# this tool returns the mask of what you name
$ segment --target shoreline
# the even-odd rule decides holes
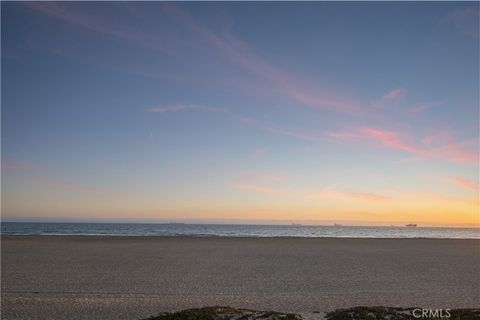
[[[36,236],[113,236],[119,237],[146,236],[161,236],[176,237],[180,236],[197,237],[233,237],[242,238],[246,237],[263,238],[347,238],[392,239],[398,238],[421,239],[480,239],[480,229],[470,228],[443,228],[411,227],[374,227],[336,226],[298,226],[224,225],[174,224],[67,224],[58,223],[51,224],[6,223],[1,225],[1,235]]]
[[[324,312],[361,305],[403,307],[420,306],[437,308],[478,308],[480,280],[477,273],[480,268],[479,239],[346,238],[234,237],[138,236],[22,236],[2,235],[2,318],[15,319],[119,319],[132,320],[144,318],[161,312],[218,305],[261,310],[301,313]]]

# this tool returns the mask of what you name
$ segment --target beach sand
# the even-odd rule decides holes
[[[438,308],[480,307],[480,240],[401,239],[273,238],[113,237],[105,236],[2,236],[1,284],[2,292],[1,319],[140,319],[160,312],[212,305],[227,305],[236,307],[306,313],[331,311],[336,308],[363,305],[418,306]]]

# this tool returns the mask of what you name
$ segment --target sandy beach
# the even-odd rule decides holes
[[[227,305],[237,307],[307,313],[315,311],[325,312],[336,308],[363,305],[416,306],[441,308],[478,307],[480,299],[480,240],[390,239],[286,238],[229,238],[66,236],[2,236],[2,303],[1,314],[3,319],[139,319],[159,312],[211,305]]]

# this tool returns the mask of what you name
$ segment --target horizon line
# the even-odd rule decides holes
[[[5,219],[1,218],[0,223],[50,223],[93,224],[159,224],[166,225],[170,224],[199,225],[240,225],[263,226],[272,226],[329,227],[398,227],[402,228],[407,227],[408,222],[384,223],[378,222],[378,224],[355,224],[354,221],[325,221],[321,222],[294,220],[244,220],[240,219],[236,220],[218,219],[170,219],[160,220],[138,219],[133,220],[125,219],[114,220],[108,219],[73,219],[69,220],[61,219],[37,219],[33,218],[21,219]],[[463,229],[468,228],[480,229],[480,224],[472,225],[467,224],[449,225],[438,225],[414,223],[416,228],[459,228]]]

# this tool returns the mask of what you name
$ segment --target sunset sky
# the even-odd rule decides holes
[[[2,2],[2,219],[13,221],[162,221],[262,223],[340,223],[362,225],[383,225],[413,223],[428,226],[479,226],[479,2],[324,2],[165,3],[157,2],[45,2],[25,3]]]

